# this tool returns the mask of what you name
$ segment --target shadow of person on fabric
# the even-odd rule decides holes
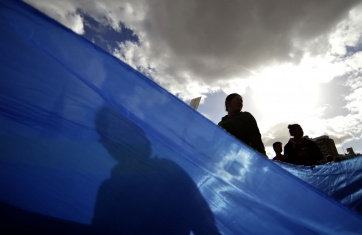
[[[100,109],[96,118],[97,130],[100,136],[100,141],[111,155],[118,163],[112,170],[110,178],[102,183],[98,192],[92,224],[95,228],[111,233],[128,234],[145,234],[149,235],[158,234],[188,234],[192,231],[194,235],[205,234],[219,234],[213,215],[207,203],[192,180],[183,169],[176,164],[169,160],[151,157],[151,146],[142,129],[137,126],[119,112],[110,107],[106,106]]]

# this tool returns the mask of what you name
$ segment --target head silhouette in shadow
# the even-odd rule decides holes
[[[98,192],[92,224],[97,230],[101,229],[108,233],[127,234],[188,234],[192,231],[194,235],[203,234],[219,234],[213,215],[207,203],[192,180],[183,169],[173,162],[169,160],[151,157],[151,148],[150,143],[142,129],[133,123],[119,112],[108,106],[104,106],[98,112],[96,118],[96,126],[100,137],[100,141],[111,156],[117,161],[117,165],[112,169],[111,177],[102,183]]]

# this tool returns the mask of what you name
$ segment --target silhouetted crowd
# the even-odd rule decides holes
[[[284,147],[284,156],[282,153],[283,150],[282,143],[278,141],[273,144],[273,149],[276,155],[273,159],[275,161],[280,161],[298,165],[315,166],[313,165],[327,164],[335,162],[339,162],[343,160],[339,156],[335,156],[329,155],[324,159],[323,155],[316,143],[307,137],[303,137],[303,131],[299,124],[294,124],[288,126],[290,133],[294,138],[291,138],[288,142]]]
[[[282,143],[278,141],[273,144],[273,148],[276,154],[273,160],[280,161],[292,164],[310,166],[341,161],[342,159],[338,157],[328,156],[325,160],[323,154],[316,143],[307,137],[304,137],[304,133],[302,127],[298,124],[287,125],[291,136],[292,136],[284,147],[284,155],[282,154],[283,150]],[[266,157],[267,157],[265,149],[257,123],[255,119],[249,112],[241,111],[243,106],[243,99],[239,94],[234,93],[227,96],[225,102],[225,108],[228,114],[224,116],[218,125],[244,143],[248,145]]]

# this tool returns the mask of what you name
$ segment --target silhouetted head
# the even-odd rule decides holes
[[[238,94],[237,93],[233,93],[229,95],[228,95],[225,100],[225,105],[226,111],[230,114],[232,114],[237,113],[241,111],[243,106],[243,101],[242,97]]]
[[[150,156],[151,150],[150,144],[149,140],[145,136],[143,130],[136,125],[126,117],[118,110],[110,106],[104,106],[96,113],[96,127],[97,131],[100,136],[99,142],[108,150],[109,154],[117,160],[120,161],[128,160],[136,158],[146,158]]]
[[[272,143],[274,144],[272,145],[275,152],[277,153],[281,153],[282,151],[282,143],[280,142],[274,142],[276,143]]]
[[[292,124],[288,125],[288,127],[290,135],[294,137],[295,138],[302,138],[304,134],[303,130],[299,124]]]

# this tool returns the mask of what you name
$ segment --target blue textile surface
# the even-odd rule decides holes
[[[31,230],[41,226],[49,231],[54,229],[78,231],[86,227],[86,232],[108,229],[132,234],[156,234],[161,231],[183,231],[176,234],[217,234],[217,229],[222,234],[362,234],[362,218],[354,209],[358,209],[361,201],[361,158],[354,158],[349,161],[326,167],[319,167],[317,171],[329,176],[328,182],[313,170],[300,171],[298,167],[274,163],[242,144],[174,96],[138,72],[36,10],[19,1],[0,1],[0,196],[1,208],[0,229],[16,229],[26,224]],[[338,171],[338,183],[333,178],[334,171]],[[100,225],[90,230],[88,225]]]
[[[348,207],[362,214],[362,156],[360,155],[344,161],[311,167],[301,166],[297,166],[290,164],[278,162],[279,165],[291,173],[311,185]]]

